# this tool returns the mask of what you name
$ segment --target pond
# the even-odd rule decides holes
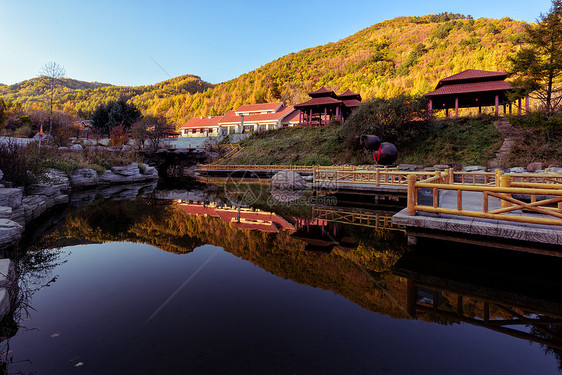
[[[251,206],[216,193],[196,192],[164,193],[126,201],[99,200],[66,213],[64,223],[31,243],[20,263],[19,304],[4,320],[2,360],[7,373],[65,374],[82,373],[186,374],[259,373],[289,374],[473,374],[477,373],[552,374],[559,372],[561,350],[559,260],[448,243],[433,243],[409,251],[403,230],[381,224],[389,213],[401,207],[390,200],[368,208],[350,207],[341,196],[339,201],[305,195],[298,205],[271,205],[266,212],[267,198],[254,198]]]

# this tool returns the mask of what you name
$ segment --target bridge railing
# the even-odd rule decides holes
[[[499,170],[495,177],[495,185],[485,184],[480,185],[452,183],[451,179],[439,179],[435,177],[420,181],[413,176],[408,176],[408,192],[407,211],[409,215],[414,215],[418,212],[427,212],[487,219],[493,219],[527,223],[553,225],[562,225],[562,182],[562,174],[551,174],[546,176],[542,174],[504,174]],[[463,205],[463,196],[464,192],[475,192],[482,193],[482,205],[480,210],[470,209]],[[440,194],[444,191],[456,191],[456,207],[440,207]],[[431,189],[433,198],[432,205],[421,205],[418,201],[421,189]],[[545,181],[543,182],[527,182],[529,181]],[[521,199],[515,199],[513,195],[517,196]],[[456,173],[448,175],[453,177]],[[491,205],[493,199],[497,200]]]
[[[408,176],[415,176],[417,180],[424,180],[436,175],[434,172],[405,172],[394,169],[387,169],[379,168],[375,170],[347,169],[329,169],[322,167],[314,170],[313,181],[316,184],[323,184],[331,186],[336,186],[339,184],[366,184],[379,186],[381,185],[406,186]]]

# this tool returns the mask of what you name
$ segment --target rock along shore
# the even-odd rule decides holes
[[[25,193],[22,187],[10,188],[2,184],[2,174],[0,170],[0,249],[14,245],[18,243],[25,229],[26,224],[35,219],[49,209],[57,205],[68,203],[71,190],[86,189],[109,185],[126,184],[157,180],[159,177],[156,169],[145,164],[132,163],[132,165],[113,167],[99,175],[92,169],[80,169],[73,171],[70,176],[59,170],[50,169],[46,175],[47,182],[37,184],[30,187]]]

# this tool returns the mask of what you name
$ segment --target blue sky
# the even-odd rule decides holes
[[[416,16],[446,12],[469,14],[476,18],[509,18],[534,22],[541,12],[546,13],[552,4],[549,0],[523,1],[514,0],[430,1],[411,0],[377,1],[288,0],[275,2],[246,0],[170,1],[71,0],[0,0],[0,83],[11,84],[35,77],[46,62],[54,61],[66,67],[66,77],[87,81],[95,81],[121,85],[147,85],[185,74],[195,74],[212,83],[219,83],[236,77],[289,53],[339,40],[373,24],[399,16]]]

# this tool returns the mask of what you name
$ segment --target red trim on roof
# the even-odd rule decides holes
[[[317,97],[305,102],[295,105],[295,108],[299,109],[309,107],[317,106],[330,105],[330,104],[337,105],[342,103],[342,101],[329,97]]]
[[[202,117],[204,118],[199,117],[193,118],[189,120],[183,125],[179,128],[181,129],[206,128],[219,128],[219,121],[223,116],[212,116],[210,117]]]
[[[294,106],[289,106],[287,107],[283,107],[275,113],[257,114],[250,114],[244,115],[244,124],[254,124],[260,122],[270,122],[272,121],[277,122],[294,111]],[[233,125],[240,124],[241,120],[241,116],[237,115],[235,111],[228,111],[225,115],[219,122],[220,125],[224,125],[228,124]]]
[[[273,111],[277,111],[280,107],[284,106],[282,102],[275,102],[271,103],[248,104],[239,107],[239,108],[234,111],[237,113],[254,112],[261,111],[268,112]]]
[[[513,89],[510,83],[502,80],[498,81],[479,82],[458,84],[446,85],[424,95],[427,96],[432,96],[443,95],[460,94],[481,92],[500,91],[505,91]]]

